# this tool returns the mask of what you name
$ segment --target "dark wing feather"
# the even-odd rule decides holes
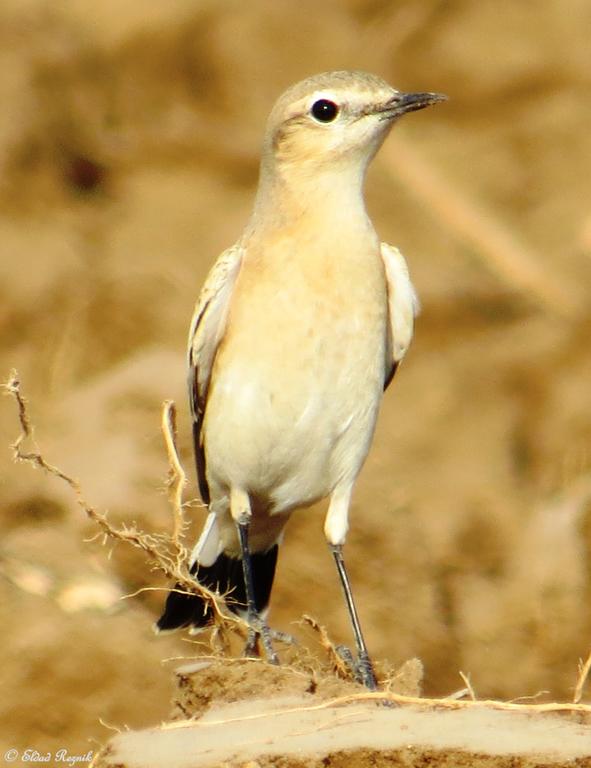
[[[188,375],[189,397],[193,421],[193,435],[199,490],[204,503],[209,504],[210,496],[207,478],[204,441],[202,431],[211,374],[216,354],[225,330],[228,308],[234,285],[242,262],[243,252],[241,246],[234,246],[222,253],[211,270],[205,282],[195,309],[189,334],[188,353]]]

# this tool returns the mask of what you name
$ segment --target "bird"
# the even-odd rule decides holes
[[[343,555],[353,486],[369,451],[382,398],[410,345],[418,303],[405,259],[397,248],[380,241],[366,210],[363,191],[367,168],[398,118],[446,99],[442,93],[398,91],[377,75],[359,71],[335,71],[314,75],[294,85],[282,94],[270,112],[263,141],[258,187],[251,216],[239,240],[219,256],[202,286],[190,327],[188,349],[188,381],[198,485],[209,515],[189,561],[190,572],[200,584],[227,596],[228,608],[243,617],[249,626],[245,655],[259,655],[259,640],[268,661],[278,663],[267,615],[279,548],[291,513],[328,498],[323,531],[337,568],[353,632],[357,655],[354,669],[357,679],[370,690],[378,688],[374,668],[366,646]],[[202,597],[179,588],[169,592],[156,631],[190,627],[195,632],[211,623],[211,609]]]

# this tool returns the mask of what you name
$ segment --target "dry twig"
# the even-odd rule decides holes
[[[172,543],[177,552],[177,560],[184,563],[187,558],[187,551],[182,542],[183,537],[188,525],[183,513],[183,492],[187,482],[187,478],[179,458],[177,448],[176,407],[174,401],[166,400],[163,404],[161,425],[168,457],[169,467],[167,486],[169,493],[169,499],[173,512],[174,520],[172,536]]]
[[[584,687],[591,671],[591,651],[590,651],[585,662],[579,661],[579,672],[573,698],[573,702],[576,704],[580,703],[582,696]]]
[[[469,696],[472,701],[476,701],[476,695],[468,675],[467,675],[462,671],[460,669],[459,674],[465,684],[467,692],[468,692]]]
[[[352,676],[351,671],[338,651],[336,646],[331,640],[325,627],[319,624],[319,622],[308,614],[302,615],[302,622],[312,628],[317,634],[319,638],[319,642],[326,652],[335,674],[339,677],[346,680],[351,680]]]

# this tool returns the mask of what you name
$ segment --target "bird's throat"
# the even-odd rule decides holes
[[[352,221],[361,222],[368,221],[363,194],[364,173],[356,168],[336,168],[322,168],[315,173],[306,168],[299,173],[276,173],[267,177],[261,176],[251,226],[255,230],[260,228],[267,229],[283,228],[306,222],[319,227],[320,231],[328,227],[335,231],[346,230]]]

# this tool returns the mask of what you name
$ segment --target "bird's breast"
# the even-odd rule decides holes
[[[336,455],[356,473],[367,452],[383,388],[387,317],[386,278],[377,246],[365,241],[366,252],[351,259],[349,252],[316,254],[307,253],[301,258],[286,245],[277,260],[246,259],[232,297],[225,334],[216,357],[206,411],[205,433],[208,463],[242,476],[232,478],[276,490],[287,485],[291,489],[286,493],[318,498],[332,491],[336,477],[348,469],[334,464]]]

